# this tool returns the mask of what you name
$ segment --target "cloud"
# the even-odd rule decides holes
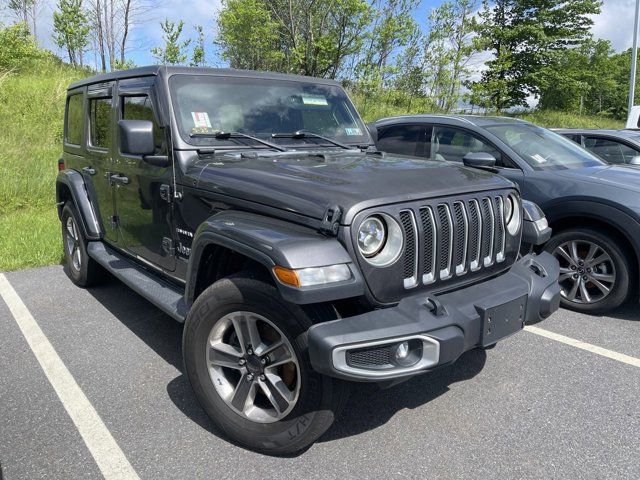
[[[617,51],[626,50],[632,46],[635,6],[636,0],[604,0],[600,15],[592,16],[594,22],[592,33],[595,38],[602,38],[611,41],[613,48]]]

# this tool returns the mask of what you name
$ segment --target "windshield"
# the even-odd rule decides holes
[[[589,152],[570,140],[549,130],[532,125],[498,125],[484,127],[503,141],[532,167],[538,170],[555,170],[605,165],[605,163]]]
[[[193,145],[219,146],[244,145],[258,146],[257,142],[241,138],[212,138],[219,131],[243,133],[283,145],[299,146],[332,145],[327,141],[309,136],[301,138],[291,138],[287,135],[274,139],[271,134],[290,134],[302,130],[324,136],[343,143],[352,144],[370,144],[371,140],[365,127],[343,89],[337,86],[294,81],[205,75],[173,75],[170,80],[171,95],[179,131],[183,139]]]

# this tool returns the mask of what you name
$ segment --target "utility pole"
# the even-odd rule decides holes
[[[628,105],[628,115],[629,115],[634,104],[637,60],[638,38],[638,25],[640,13],[640,0],[636,0],[635,16],[634,25],[633,41],[631,65],[630,81]]]

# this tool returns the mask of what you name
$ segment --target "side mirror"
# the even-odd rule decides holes
[[[471,152],[466,154],[463,158],[463,162],[465,166],[477,168],[480,167],[487,167],[494,168],[496,163],[496,158],[492,155],[488,153],[484,152]]]
[[[120,151],[125,154],[146,156],[144,155],[152,155],[155,151],[155,143],[153,133],[153,122],[144,120],[119,120],[118,124],[119,128]]]
[[[640,155],[632,157],[628,163],[629,165],[633,165],[637,166],[640,165]]]

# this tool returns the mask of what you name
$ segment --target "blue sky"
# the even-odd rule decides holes
[[[207,37],[207,61],[216,66],[224,66],[215,54],[214,47],[211,43],[215,34],[215,16],[220,7],[220,0],[183,0],[178,3],[167,0],[146,0],[152,7],[133,27],[127,57],[131,59],[138,65],[155,63],[150,51],[153,46],[162,45],[162,34],[159,23],[165,18],[185,21],[185,33],[189,36],[194,36],[193,25],[200,24],[204,26]],[[633,18],[635,0],[604,0],[602,13],[594,18],[593,35],[610,40],[616,50],[622,50],[630,47],[632,42]],[[39,42],[56,53],[63,54],[51,42],[51,19],[57,0],[44,0],[39,16]],[[424,24],[430,10],[441,4],[444,0],[423,0],[413,14],[419,23]]]

